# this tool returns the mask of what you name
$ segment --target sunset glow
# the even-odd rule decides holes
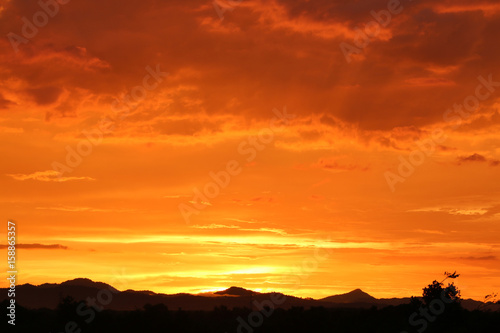
[[[0,95],[1,213],[5,226],[9,219],[17,223],[18,284],[57,283],[80,277],[105,282],[120,290],[130,289],[169,293],[199,293],[221,290],[232,286],[317,298],[360,289],[376,297],[403,297],[421,294],[423,287],[448,271],[462,274],[456,281],[464,298],[482,299],[487,294],[500,291],[500,103],[500,3],[492,0],[400,1],[312,1],[286,0],[204,1],[153,0],[61,1],[44,25],[35,14],[45,10],[35,1],[2,0],[0,4]],[[28,21],[38,32],[24,27]]]

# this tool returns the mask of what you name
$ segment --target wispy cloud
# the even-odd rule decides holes
[[[29,249],[59,249],[66,250],[69,248],[66,246],[64,246],[60,244],[49,244],[51,245],[45,244],[34,243],[32,244],[16,244],[16,248]],[[4,244],[0,244],[0,249],[4,249],[8,247],[8,245]]]
[[[39,171],[29,174],[8,174],[6,175],[18,181],[33,180],[47,182],[62,182],[80,180],[92,181],[96,179],[89,177],[61,177],[59,172],[52,170],[45,171]]]
[[[445,234],[445,232],[437,230],[429,230],[417,229],[413,231],[420,233],[433,234],[435,234],[441,235]]]
[[[272,228],[260,228],[256,230],[257,231],[268,232],[275,233],[282,235],[287,235],[287,232],[282,229]],[[244,230],[249,230],[253,231],[255,230],[250,229],[246,229]]]
[[[206,229],[221,229],[225,228],[234,229],[238,229],[239,227],[235,225],[229,225],[215,224],[211,224],[209,225],[195,225],[191,226],[191,228]]]
[[[246,220],[234,218],[224,218],[227,220],[243,223],[247,223],[251,224],[258,223],[258,221],[250,220]]]
[[[207,206],[211,206],[213,205],[209,202],[203,201],[196,202],[198,201],[191,201],[193,200],[189,201],[189,203],[196,204],[202,204]]]
[[[458,258],[463,260],[480,261],[487,261],[491,260],[493,261],[499,259],[495,256],[491,255],[487,256],[471,256]]]
[[[487,214],[488,210],[484,208],[479,208],[475,207],[471,208],[463,208],[441,207],[423,207],[425,208],[420,208],[412,210],[409,210],[409,212],[427,212],[446,213],[452,215],[482,215]]]
[[[240,231],[259,232],[265,232],[274,233],[282,235],[288,235],[288,234],[285,230],[281,229],[273,228],[266,228],[264,227],[256,229],[248,228],[241,228],[240,226],[234,225],[212,224],[208,225],[197,225],[191,226],[192,228],[203,229],[239,229]]]
[[[128,212],[132,210],[128,209],[105,209],[90,207],[68,206],[55,206],[51,207],[36,207],[36,209],[43,210],[52,210],[70,212]]]
[[[177,199],[189,197],[188,195],[166,195],[164,196],[163,197],[163,198],[170,199]]]
[[[318,162],[312,165],[313,168],[318,168],[326,170],[335,172],[352,171],[358,170],[360,171],[364,171],[368,170],[368,167],[355,164],[356,163],[343,163],[331,158],[321,158]]]
[[[500,11],[500,5],[496,3],[473,3],[471,4],[445,4],[447,5],[440,4],[436,5],[435,11],[439,13],[453,13],[474,12],[481,11],[487,15],[491,15]]]
[[[25,131],[21,128],[6,127],[0,126],[0,133],[11,134],[15,134],[22,133]],[[1,104],[1,100],[0,102]]]

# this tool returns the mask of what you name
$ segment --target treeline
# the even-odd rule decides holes
[[[476,333],[487,332],[500,332],[500,312],[469,311],[464,309],[458,304],[450,304],[441,309],[434,304],[434,308],[427,309],[417,302],[405,305],[391,306],[381,309],[345,309],[318,307],[307,309],[297,307],[286,310],[265,308],[260,310],[243,308],[228,309],[224,307],[218,307],[211,311],[188,311],[169,309],[163,305],[147,305],[143,308],[132,311],[119,311],[107,310],[95,311],[95,316],[83,316],[78,314],[77,309],[80,303],[65,297],[55,310],[44,309],[28,310],[18,305],[17,310],[15,332],[60,333],[108,333],[112,332],[129,333],[162,333],[166,332],[183,333],[258,333],[262,332],[277,333],[292,333],[296,332],[313,333],[333,332],[372,333],[409,332],[427,333],[466,332]],[[9,332],[13,330],[4,318],[2,326],[8,327],[1,332]],[[5,309],[8,305],[5,301],[0,305]]]

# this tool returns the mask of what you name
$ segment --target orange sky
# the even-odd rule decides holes
[[[0,8],[0,90],[1,218],[18,222],[18,244],[25,244],[18,251],[18,283],[61,282],[79,276],[110,283],[119,289],[145,289],[168,293],[221,289],[234,285],[251,289],[280,291],[300,296],[321,297],[360,288],[376,297],[419,296],[422,287],[454,269],[463,275],[456,281],[464,297],[480,299],[500,288],[500,111],[500,45],[498,41],[500,5],[497,1],[405,1],[398,7],[391,1],[230,1],[216,6],[210,1],[151,0],[63,1],[50,15],[38,14],[42,9],[36,1],[2,0]],[[371,11],[381,12],[390,13],[390,21],[374,24]],[[217,185],[210,173],[227,175],[230,184]],[[375,30],[367,40],[358,37],[367,24]],[[33,15],[39,24],[36,33],[22,26],[33,22]],[[357,51],[345,56],[343,45]],[[278,121],[276,114],[289,115]]]

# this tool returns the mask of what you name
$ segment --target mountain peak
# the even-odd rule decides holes
[[[239,287],[238,287],[233,286],[229,288],[228,289],[216,292],[213,294],[220,295],[241,296],[249,296],[256,293],[257,292]]]
[[[347,293],[336,295],[331,296],[321,299],[324,301],[326,301],[338,303],[344,303],[365,302],[369,302],[377,299],[372,296],[358,288]]]
[[[347,294],[354,295],[367,295],[371,297],[368,293],[365,292],[358,288],[354,290],[352,290],[352,291],[345,294],[343,295],[349,295]]]
[[[110,285],[107,284],[102,282],[94,282],[93,280],[86,278],[77,278],[75,279],[69,280],[61,283],[60,285],[63,286],[74,286],[87,287],[101,289],[105,289],[116,290],[115,288]]]

